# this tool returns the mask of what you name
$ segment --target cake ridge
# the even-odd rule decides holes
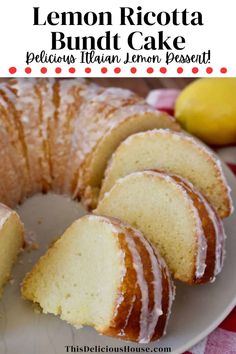
[[[26,174],[26,168],[24,158],[22,155],[23,149],[19,140],[19,132],[16,123],[15,110],[14,112],[12,101],[7,95],[7,91],[5,86],[2,84],[0,85],[1,109],[1,113],[2,133],[4,129],[4,134],[6,139],[4,148],[9,150],[8,154],[11,159],[13,168],[17,177],[19,186],[18,187],[19,199],[23,196],[26,186],[25,187],[26,181],[25,182]],[[21,190],[24,189],[24,191]]]
[[[45,313],[51,313],[58,314],[57,308],[60,304],[61,312],[61,318],[78,327],[85,324],[90,324],[102,334],[141,343],[147,343],[161,337],[163,333],[169,313],[172,302],[172,296],[171,279],[164,262],[159,255],[154,256],[154,252],[151,247],[146,247],[147,243],[142,234],[125,223],[113,218],[95,215],[87,215],[76,221],[65,233],[36,264],[31,272],[26,275],[21,289],[23,297],[39,304]],[[43,288],[48,286],[54,288],[53,281],[49,281],[43,278],[48,274],[47,267],[50,266],[50,258],[55,261],[63,248],[64,250],[68,242],[74,245],[75,240],[82,242],[88,237],[91,237],[92,227],[93,225],[97,233],[98,227],[97,223],[101,224],[100,233],[104,226],[106,231],[110,233],[109,239],[113,239],[118,249],[115,257],[119,263],[119,283],[115,285],[114,301],[112,305],[112,310],[108,322],[97,324],[86,318],[78,321],[70,315],[71,311],[60,292],[59,304],[55,297],[51,308],[50,301],[44,302],[44,293]],[[159,282],[164,285],[165,291],[158,291],[157,294],[160,298],[159,302],[162,306],[163,299],[168,300],[168,307],[163,307],[163,314],[160,313],[153,298],[153,308],[149,311],[149,300],[152,296],[150,291],[155,271]],[[79,250],[82,252],[81,256],[86,257],[86,248],[83,248],[83,243],[76,243]],[[97,242],[103,242],[104,236],[102,234],[93,238]],[[77,288],[75,293],[71,294],[72,300],[72,304],[79,295]],[[85,226],[89,227],[89,233],[86,238],[82,238],[85,231]],[[153,263],[153,268],[147,266],[148,264],[145,260],[148,254],[150,264]],[[150,316],[155,309],[158,312],[156,317]],[[151,256],[158,258],[157,262],[151,260]],[[74,309],[73,313],[77,313],[78,309],[78,304]],[[86,277],[91,281],[88,270]],[[159,320],[162,316],[162,323],[159,325]],[[81,302],[80,307],[83,312],[83,306]],[[76,281],[73,277],[72,283]],[[60,268],[60,263],[56,266]],[[43,280],[43,286],[40,285]],[[55,300],[57,305],[54,305]]]
[[[14,119],[16,130],[18,132],[19,136],[19,140],[21,147],[21,151],[22,153],[21,158],[23,159],[24,163],[23,162],[25,174],[24,183],[24,190],[22,193],[22,198],[24,199],[29,193],[29,187],[30,171],[28,153],[28,149],[25,140],[23,126],[19,116],[19,113],[16,108],[15,104],[17,97],[17,91],[15,87],[13,86],[17,83],[15,83],[15,80],[11,80],[8,86],[8,84],[4,84],[2,83],[1,87],[1,91],[11,108]]]
[[[192,283],[202,283],[213,280],[216,274],[215,269],[221,270],[222,266],[222,253],[224,249],[223,234],[223,226],[221,221],[215,214],[209,212],[210,205],[207,201],[189,181],[177,175],[169,174],[154,170],[147,170],[135,172],[118,179],[110,191],[106,192],[95,211],[96,214],[102,213],[117,217],[130,223],[134,226],[139,228],[145,235],[156,247],[160,247],[161,254],[164,258],[168,256],[166,260],[174,275],[177,274],[178,279]],[[166,230],[163,236],[164,230],[169,227],[166,221],[169,209],[173,214],[176,201],[167,202],[170,198],[171,192],[186,211],[185,217],[191,225],[189,232],[194,243],[189,250],[191,250],[193,268],[188,270],[188,275],[180,272],[180,268],[174,268],[174,264],[171,265],[171,259],[176,259],[176,256],[171,255],[171,246],[167,249],[162,242],[158,233],[169,240],[165,245],[170,243],[171,230],[169,236]],[[180,234],[186,235],[186,231],[180,229],[180,225],[179,212],[176,221],[172,214],[170,222],[175,233],[175,237],[179,237]],[[155,209],[157,213],[162,213],[164,219],[158,222],[159,214],[155,217]],[[181,239],[185,237],[184,241],[186,245],[181,247],[189,247],[185,236],[181,236]],[[150,187],[146,188],[148,192],[140,194],[141,190],[145,189],[145,185]],[[162,193],[155,200],[154,196],[158,193]],[[129,189],[132,190],[132,199],[129,195]],[[152,205],[154,212],[149,211]],[[153,190],[152,195],[150,189],[152,185]],[[116,202],[119,199],[119,208]],[[135,193],[138,187],[140,191]],[[127,196],[124,194],[127,188]],[[165,210],[164,215],[161,209]],[[166,192],[170,193],[166,197]],[[152,181],[147,180],[151,177]],[[142,205],[144,202],[145,208]]]
[[[85,80],[53,79],[34,79],[30,81],[23,79],[17,79],[0,85],[0,107],[5,113],[2,117],[4,130],[0,130],[8,150],[5,158],[6,166],[0,168],[0,179],[4,175],[0,200],[13,207],[34,193],[51,191],[68,195],[77,200],[81,199],[87,210],[97,209],[91,214],[82,219],[89,223],[95,223],[99,220],[110,225],[110,229],[117,240],[119,279],[110,323],[103,327],[101,319],[96,322],[92,317],[83,322],[81,313],[75,319],[65,311],[72,300],[65,294],[65,303],[51,308],[47,303],[45,312],[55,313],[75,326],[91,324],[101,333],[141,343],[148,343],[159,338],[165,333],[175,292],[170,276],[168,267],[162,257],[167,257],[167,262],[176,278],[190,284],[198,284],[213,280],[223,266],[225,237],[223,225],[216,212],[222,217],[229,215],[233,209],[230,190],[224,175],[220,161],[213,153],[195,139],[181,132],[173,117],[157,111],[142,99],[130,91],[116,88],[104,88],[94,84],[88,84]],[[100,191],[105,168],[108,164],[104,182],[111,170],[112,162],[119,152],[141,137],[154,137],[158,136],[171,137],[176,144],[180,141],[185,141],[185,152],[190,145],[197,147],[198,152],[211,164],[217,188],[222,191],[223,209],[210,205],[207,195],[184,176],[150,166],[119,178],[110,190],[106,191],[97,206]],[[166,220],[161,210],[161,201],[164,209],[168,211],[167,199],[176,207],[168,221],[173,226],[173,230],[165,231],[169,239],[164,248],[149,236],[149,229],[159,237],[159,231],[156,227],[154,217],[146,229],[140,224],[138,219],[146,221],[142,211],[136,220],[126,220],[126,215],[122,215],[126,197],[134,185],[127,185],[125,194],[120,202],[121,216],[113,214],[122,220],[114,218],[111,209],[104,213],[101,205],[112,196],[113,191],[124,185],[133,178],[152,176],[155,181],[164,181],[166,189],[162,192],[159,188],[160,195],[151,193],[147,202],[161,200],[156,219],[163,217],[159,225],[161,230]],[[37,283],[30,283],[43,262],[49,258],[63,242],[59,240],[26,278],[21,293],[34,302],[39,293],[33,293]],[[175,270],[169,263],[168,252],[172,250],[179,236],[179,254],[186,246],[189,262],[186,266],[186,273],[179,269]],[[0,235],[7,219],[5,212],[9,210],[9,215],[18,220],[18,215],[9,208],[2,212],[0,203]],[[179,217],[178,208],[187,212],[181,217],[186,228],[184,232],[174,224]],[[11,141],[11,132],[16,128],[16,147]],[[13,149],[21,159],[22,169],[18,171],[18,161]],[[142,193],[145,197],[145,189],[140,188],[135,195]],[[143,201],[139,199],[139,205],[134,205],[137,209],[141,206]],[[112,216],[98,216],[99,212],[107,214]],[[180,265],[184,264],[184,256],[179,261]],[[97,244],[90,242],[91,249]],[[26,284],[32,292],[27,293]],[[14,176],[15,184],[10,188]],[[19,234],[20,226],[15,224]],[[191,227],[187,236],[187,227]],[[53,291],[48,293],[48,300]],[[2,150],[0,158],[4,159]],[[169,128],[178,131],[173,133]],[[83,314],[83,306],[79,311]],[[8,121],[8,108],[10,108]],[[125,211],[129,214],[129,208]]]
[[[12,132],[16,133],[17,153],[23,156],[17,160],[23,164],[19,171],[24,178],[18,177],[19,181],[18,187],[20,196],[17,200],[12,201],[11,206],[16,205],[32,194],[38,192],[47,192],[51,190],[55,192],[69,194],[75,198],[82,199],[84,204],[91,208],[96,204],[97,190],[105,168],[106,160],[123,139],[134,132],[154,127],[172,127],[179,130],[178,124],[170,117],[161,113],[156,113],[154,109],[150,107],[139,97],[130,91],[116,88],[104,88],[81,79],[38,79],[32,78],[31,80],[23,79],[16,79],[1,83],[0,94],[9,106],[13,116],[11,120]],[[149,120],[145,119],[144,113],[151,115]],[[135,115],[136,128],[132,122]],[[101,148],[104,153],[99,153]],[[126,129],[123,128],[125,121]]]
[[[194,215],[195,223],[196,241],[197,239],[196,252],[196,264],[195,275],[196,279],[201,279],[203,275],[206,268],[207,245],[206,238],[201,219],[200,215],[199,210],[196,206],[193,199],[191,199],[188,192],[193,192],[193,185],[182,177],[172,174],[168,174],[164,172],[155,170],[147,170],[142,172],[143,173],[148,175],[153,173],[153,175],[159,174],[159,177],[162,178],[171,183],[172,180],[177,181],[176,187],[181,190],[181,191],[192,207],[192,211]],[[189,186],[188,191],[186,186]],[[197,195],[197,191],[194,190],[194,191]],[[143,174],[140,172],[136,172],[138,173]]]
[[[153,307],[149,312],[149,322],[147,326],[148,330],[147,330],[149,340],[154,334],[156,325],[157,325],[159,318],[163,313],[162,304],[162,299],[163,293],[162,288],[162,284],[160,281],[161,278],[160,263],[164,259],[161,259],[159,255],[156,257],[152,247],[146,239],[142,237],[140,231],[136,230],[134,232],[133,230],[134,237],[138,239],[144,246],[148,252],[151,263],[151,267],[153,275],[153,279],[152,283],[154,296],[154,302]],[[171,291],[170,290],[169,295],[170,296],[171,295]],[[164,263],[163,266],[167,266]]]

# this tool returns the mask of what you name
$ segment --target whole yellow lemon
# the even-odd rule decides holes
[[[232,78],[208,78],[206,79],[198,79],[186,87],[177,98],[175,110],[176,119],[177,119],[185,130],[198,137],[209,144],[220,145],[228,144],[236,142],[236,79]]]

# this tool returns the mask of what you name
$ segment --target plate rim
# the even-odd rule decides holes
[[[181,347],[173,351],[172,350],[172,354],[181,354],[186,351],[187,351],[197,344],[211,333],[218,327],[220,323],[222,323],[225,318],[229,315],[236,305],[236,294],[233,300],[228,306],[225,310],[226,311],[222,312],[212,324],[212,325],[203,332],[200,334],[196,336],[190,341]]]

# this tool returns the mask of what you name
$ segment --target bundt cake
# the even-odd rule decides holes
[[[164,113],[157,112],[132,92],[116,88],[104,88],[80,79],[69,80],[39,79],[14,79],[0,84],[0,201],[12,208],[34,193],[50,191],[67,195],[81,201],[88,210],[96,208],[94,214],[83,217],[71,225],[60,239],[56,241],[25,278],[22,287],[22,296],[40,305],[43,312],[55,314],[76,327],[87,325],[94,327],[99,333],[141,343],[146,343],[160,338],[165,332],[173,298],[173,287],[167,267],[158,252],[165,258],[175,278],[191,284],[204,283],[213,280],[222,268],[224,255],[224,231],[220,217],[228,216],[233,211],[228,188],[219,162],[206,147],[191,138],[169,130],[179,131],[179,127],[173,118]],[[23,244],[23,227],[17,214],[7,207],[0,205],[0,289],[6,281],[17,254]],[[98,197],[108,160],[110,164],[107,170],[98,205]],[[159,132],[157,128],[169,128]],[[195,185],[197,190],[187,179]]]
[[[1,204],[0,205],[0,296],[1,296],[4,284],[9,280],[13,264],[15,263],[18,254],[23,246],[24,240],[24,232],[22,223],[20,221],[18,214],[7,207]]]
[[[24,280],[22,287],[22,296],[27,299],[39,304],[44,313],[51,313],[59,316],[64,320],[78,328],[84,325],[93,326],[99,333],[141,343],[146,343],[160,338],[165,331],[168,318],[170,313],[173,297],[173,286],[167,269],[163,260],[139,231],[115,219],[111,218],[92,215],[88,215],[74,222],[65,232],[59,240],[55,242],[45,255],[41,258]]]
[[[189,284],[211,282],[220,271],[222,267],[224,255],[224,241],[225,237],[222,223],[214,210],[200,193],[194,188],[192,184],[183,178],[175,175],[169,175],[155,171],[145,171],[141,172],[135,172],[120,179],[116,182],[109,192],[106,193],[94,213],[116,217],[129,223],[143,232],[144,236],[156,246],[160,251],[175,278]]]
[[[178,130],[178,126],[173,118],[164,113],[159,113],[147,105],[145,101],[130,91],[117,88],[105,88],[92,84],[88,84],[84,79],[29,79],[18,79],[0,83],[0,119],[1,123],[0,136],[1,145],[0,164],[0,172],[1,190],[0,201],[9,206],[14,207],[26,197],[35,193],[50,191],[71,195],[78,199],[82,198],[83,204],[92,209],[96,204],[103,174],[108,160],[121,141],[130,135],[137,132],[155,128],[167,128]]]
[[[146,104],[145,101],[130,91],[116,88],[104,88],[94,84],[88,84],[84,79],[17,79],[5,81],[0,84],[0,202],[12,208],[34,193],[50,191],[69,195],[76,199],[82,199],[83,203],[88,209],[96,206],[99,189],[107,161],[121,141],[131,134],[140,131],[154,128],[167,127],[178,130],[179,128],[174,119],[166,114],[157,112]]]
[[[222,170],[221,163],[211,150],[197,140],[183,133],[173,132],[168,130],[161,129],[138,133],[131,136],[121,143],[113,155],[108,167],[106,171],[99,198],[102,199],[105,193],[110,190],[116,180],[132,172],[150,169],[157,169],[169,173],[173,173],[182,176],[190,181],[197,187],[213,206],[221,218],[229,216],[232,212],[232,203],[228,186]]]

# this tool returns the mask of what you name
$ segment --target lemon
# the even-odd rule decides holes
[[[205,79],[198,79],[186,87],[177,98],[175,110],[176,119],[177,119],[185,130],[192,134],[197,136],[208,144],[219,145],[231,144],[236,142],[236,79],[232,78],[209,78]]]

